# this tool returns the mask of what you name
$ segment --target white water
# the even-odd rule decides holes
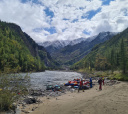
[[[71,72],[57,71],[44,71],[46,72],[41,72],[33,73],[29,74],[31,79],[31,85],[32,83],[31,87],[34,88],[38,88],[43,89],[47,86],[46,85],[50,84],[54,85],[58,84],[58,85],[66,83],[70,80],[72,80],[76,78],[80,78],[83,76],[79,73],[75,72]]]

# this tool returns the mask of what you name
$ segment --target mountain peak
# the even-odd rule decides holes
[[[41,45],[45,47],[45,48],[51,46],[58,48],[67,46],[68,45],[74,45],[83,41],[88,40],[85,38],[77,38],[79,39],[69,40],[57,40],[50,42],[52,41],[48,41],[41,43],[38,44]]]

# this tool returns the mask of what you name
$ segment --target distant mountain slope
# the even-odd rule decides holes
[[[34,40],[33,42],[33,39],[25,33],[24,34],[28,40],[28,41],[27,43],[25,39],[24,42],[28,48],[32,55],[36,57],[39,56],[42,61],[44,61],[45,66],[48,67],[54,67],[55,69],[56,65],[60,65],[55,61],[53,60],[51,56],[44,47],[39,45],[37,43],[36,44]]]
[[[109,40],[108,40],[105,42],[101,44],[97,45],[93,47],[90,53],[81,60],[73,65],[72,65],[71,69],[81,69],[85,68],[90,69],[95,68],[97,70],[106,70],[111,69],[112,71],[117,69],[121,69],[120,68],[124,70],[124,73],[127,69],[128,67],[127,63],[128,65],[128,56],[127,58],[128,54],[128,29],[127,29],[122,32],[116,35]]]
[[[68,45],[72,45],[71,46],[79,43],[83,41],[89,41],[93,40],[94,37],[90,37],[92,38],[80,38],[73,40],[57,40],[52,42],[48,41],[43,43],[39,43],[39,45],[41,45],[45,47],[47,51],[51,54],[58,51]]]
[[[39,46],[29,37],[26,33],[22,32],[21,28],[17,25],[15,24],[3,22],[0,21],[0,69],[1,71],[5,71],[5,70],[9,69],[13,71],[15,70],[16,71],[41,71],[45,70],[45,66],[51,67],[52,67],[55,65],[51,57],[47,52],[44,47],[40,46]],[[45,62],[45,65],[44,64]]]
[[[69,41],[67,40],[61,40],[63,41],[56,40],[58,41],[48,42],[49,41],[42,43],[44,44],[38,44],[44,46],[49,53],[53,53],[62,48],[69,44]]]
[[[80,60],[81,59],[90,52],[94,45],[95,46],[97,44],[105,42],[105,41],[110,39],[111,38],[115,35],[115,33],[107,32],[103,32],[101,33],[100,33],[96,36],[93,37],[93,40],[89,41],[89,39],[81,42],[77,44],[73,45],[68,45],[58,51],[54,52],[55,53],[50,53],[54,60],[55,58],[59,63],[69,65],[71,65],[76,62]]]

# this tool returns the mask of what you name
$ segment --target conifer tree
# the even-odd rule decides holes
[[[112,48],[111,53],[111,59],[110,57],[111,61],[110,59],[112,73],[113,73],[114,69],[114,58],[115,60],[114,55],[114,50]]]
[[[123,73],[126,73],[126,54],[125,47],[123,39],[122,39],[121,43],[120,52],[120,66]]]

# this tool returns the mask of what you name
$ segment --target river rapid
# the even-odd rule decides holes
[[[46,70],[45,72],[41,72],[33,73],[29,74],[30,78],[31,86],[31,88],[38,89],[45,89],[47,85],[51,84],[54,85],[61,85],[68,82],[70,80],[72,80],[78,78],[82,78],[82,74],[76,72],[72,72],[58,71],[50,71]]]

